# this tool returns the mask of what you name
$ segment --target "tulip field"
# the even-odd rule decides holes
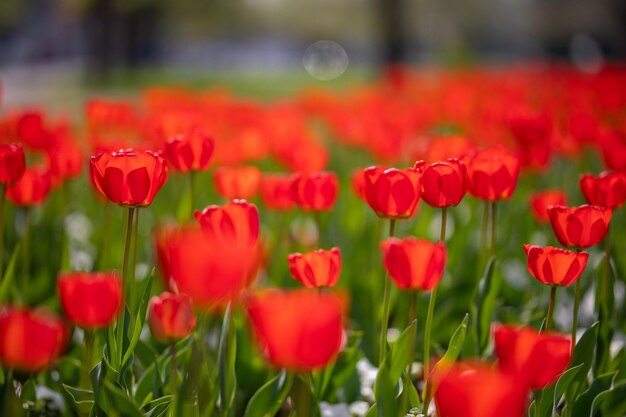
[[[626,217],[626,68],[611,65],[592,75],[565,66],[526,66],[448,70],[391,68],[379,77],[339,88],[305,85],[296,93],[273,98],[233,94],[226,85],[192,88],[153,85],[120,100],[96,95],[82,104],[82,113],[63,118],[53,107],[0,108],[0,416],[395,417],[626,417]]]

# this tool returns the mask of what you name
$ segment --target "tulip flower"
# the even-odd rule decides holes
[[[593,246],[601,242],[607,232],[610,221],[612,217],[612,209],[588,205],[582,205],[582,206],[570,208],[563,206],[553,206],[548,209],[549,218],[554,232],[557,238],[562,245],[568,247],[584,248]]]
[[[535,218],[539,223],[549,223],[548,209],[552,206],[557,205],[567,205],[567,196],[563,191],[557,190],[547,190],[545,191],[535,193],[531,196],[530,203],[531,212]]]
[[[390,238],[381,244],[384,255],[384,265],[391,277],[399,288],[405,290],[412,290],[429,291],[436,287],[442,276],[445,266],[446,252],[445,245],[441,242],[435,244],[427,240],[410,237],[404,239]]]
[[[494,336],[495,346],[495,353],[498,359],[498,366],[505,373],[512,375],[522,384],[527,383],[531,389],[542,389],[555,382],[566,369],[571,359],[571,341],[569,337],[554,333],[538,332],[532,328],[526,327],[518,328],[502,325],[495,328]]]
[[[258,168],[251,166],[244,166],[240,167],[221,167],[215,170],[214,175],[214,181],[218,194],[227,199],[248,199],[254,196],[258,189],[261,179],[261,172]]]
[[[416,170],[411,168],[399,170],[394,168],[385,169],[375,166],[364,169],[364,192],[366,201],[379,217],[390,218],[408,218],[412,216],[417,206],[420,195],[420,175]]]
[[[76,326],[88,329],[95,329],[110,325],[117,317],[123,305],[123,290],[120,278],[115,273],[69,273],[60,275],[57,284],[60,302],[67,317]]]
[[[496,147],[491,147],[475,153],[466,159],[468,186],[468,190],[470,194],[477,198],[491,202],[501,200],[506,200],[511,197],[516,187],[520,169],[520,162],[517,156],[504,148]]]
[[[458,364],[436,376],[436,386],[435,399],[438,417],[521,417],[525,415],[527,398],[529,387],[524,382],[513,376],[483,364]]]
[[[326,172],[306,173],[302,172],[294,175],[291,188],[292,196],[297,205],[303,210],[308,211],[326,211],[331,209],[334,204],[337,197],[339,184],[336,174],[331,172]]]
[[[165,292],[160,295],[152,297],[148,310],[148,321],[152,334],[156,340],[172,343],[188,336],[196,325],[196,319],[193,312],[191,298],[185,294],[176,294]]]
[[[282,174],[266,174],[261,178],[260,188],[261,198],[265,206],[269,209],[279,211],[287,211],[296,206],[291,191],[291,186],[293,179],[292,175]]]
[[[195,217],[201,228],[214,237],[218,239],[232,244],[238,248],[243,248],[252,249],[255,245],[259,236],[259,217],[258,210],[256,206],[244,200],[234,200],[221,206],[213,205],[206,207],[202,212],[196,211]]]
[[[592,205],[614,209],[622,206],[626,200],[626,173],[622,172],[604,172],[597,176],[589,174],[582,175],[580,179],[580,187],[588,203]]]
[[[351,186],[352,190],[356,196],[363,200],[367,202],[365,194],[365,174],[363,169],[358,169],[353,172],[351,179]]]
[[[35,168],[27,168],[24,172],[19,181],[7,188],[7,196],[12,203],[18,206],[33,206],[42,204],[48,195],[51,189],[51,179],[48,171],[40,166]]]
[[[257,342],[269,361],[274,367],[297,371],[308,371],[325,367],[338,355],[342,343],[344,302],[341,297],[333,293],[322,293],[305,289],[288,292],[273,290],[266,290],[249,295],[246,305],[249,319]]]
[[[4,307],[0,312],[0,361],[5,367],[29,373],[36,373],[50,367],[63,351],[69,335],[69,331],[63,322],[56,316],[45,312],[15,307]]]
[[[157,153],[150,151],[121,150],[116,152],[103,152],[91,157],[90,164],[90,177],[97,190],[112,202],[125,207],[145,207],[150,205],[157,193],[167,180],[167,166],[165,160]]]
[[[428,164],[423,161],[417,161],[414,168],[421,174],[420,189],[420,194],[422,199],[431,206],[441,208],[455,206],[459,204],[466,192],[466,169],[463,163],[456,159],[447,159],[449,160]]]
[[[76,144],[68,140],[67,140],[47,153],[47,157],[51,179],[53,187],[58,186],[66,180],[79,177],[82,171],[83,159],[83,154],[80,147]]]
[[[0,144],[0,183],[2,186],[11,185],[17,182],[21,178],[25,171],[26,167],[24,151],[20,143],[12,143],[10,144]]]
[[[237,300],[241,292],[250,282],[255,273],[255,263],[256,259],[252,250],[248,248],[239,248],[218,236],[211,235],[200,229],[189,228],[170,231],[165,237],[166,241],[162,242],[163,250],[159,255],[167,258],[160,261],[166,264],[171,278],[180,292],[189,295],[197,307],[207,310],[217,307],[222,307],[233,301]]]
[[[341,256],[339,248],[335,247],[330,250],[325,250],[321,249],[303,254],[299,253],[290,254],[287,258],[291,275],[306,287],[312,288],[319,287],[333,287],[337,282],[339,278],[341,267]]]
[[[527,256],[527,268],[531,275],[540,282],[546,285],[563,286],[569,286],[575,282],[580,276],[586,267],[589,255],[585,252],[575,252],[549,246],[543,247],[526,244],[523,246]]]
[[[212,160],[215,145],[213,139],[209,136],[197,131],[188,134],[174,136],[167,141],[164,148],[164,156],[168,164],[177,171],[184,173],[192,171],[203,171],[207,170]]]

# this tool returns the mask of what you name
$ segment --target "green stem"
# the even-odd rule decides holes
[[[226,416],[230,407],[231,396],[232,392],[229,388],[229,376],[232,370],[229,368],[232,364],[231,350],[235,342],[233,327],[233,307],[231,303],[228,303],[224,315],[223,323],[221,331],[218,352],[218,376],[220,389],[219,393],[220,397],[220,403],[221,415]]]
[[[191,206],[190,204],[191,210],[191,218],[193,218],[193,214],[196,206],[195,207],[196,197],[196,172],[192,170],[189,174],[190,182],[190,198]]]
[[[555,303],[556,297],[557,286],[552,284],[551,288],[549,305],[547,313],[545,331],[549,331],[552,326],[552,320]]]
[[[6,196],[5,191],[6,193],[6,185],[0,185],[0,281],[1,281],[3,274],[4,239],[4,215]]]
[[[379,366],[381,366],[384,359],[386,355],[387,341],[387,336],[389,316],[389,309],[391,290],[391,281],[388,272],[386,272],[385,277],[384,297],[383,304],[383,314],[382,318],[381,329],[379,353]],[[395,224],[396,220],[392,218],[389,224],[389,237],[393,237],[395,230]]]
[[[491,208],[491,232],[490,251],[490,255],[492,258],[495,254],[496,236],[496,215],[497,211],[496,209],[497,207],[495,202],[490,202]]]
[[[22,239],[22,292],[21,296],[23,301],[27,300],[26,299],[26,291],[29,286],[30,274],[30,265],[31,261],[30,244],[31,215],[31,207],[24,207],[24,229]]]
[[[136,207],[135,212],[135,217],[133,227],[133,234],[132,238],[133,249],[132,258],[130,264],[130,269],[128,274],[129,278],[129,285],[130,283],[129,291],[130,311],[135,314],[136,303],[137,293],[136,295],[137,290],[136,277],[135,277],[137,258],[138,234],[139,217],[140,209]]]
[[[176,347],[176,343],[172,343],[170,346],[170,354],[171,356],[170,361],[171,371],[170,376],[171,390],[171,394],[176,398],[178,391],[178,369],[176,357],[177,353]]]
[[[411,381],[411,374],[414,352],[415,339],[416,337],[417,323],[409,335],[410,343],[410,347],[407,353],[408,353],[406,371],[407,376]],[[417,305],[418,291],[409,291],[409,310],[408,315],[407,326],[410,326],[413,320],[417,320]]]
[[[573,355],[576,343],[577,331],[578,317],[580,298],[580,279],[576,280],[575,288],[574,303],[573,318],[571,334],[572,343],[571,347]]]
[[[487,235],[488,237],[489,214],[489,210],[490,206],[488,201],[485,201],[483,208],[483,216],[481,228],[481,235],[482,245],[483,251],[482,250],[483,257],[486,252],[488,247]]]
[[[314,399],[312,395],[310,380],[310,376],[309,372],[304,374],[295,375],[290,395],[295,413],[296,417],[313,417]]]
[[[128,210],[127,223],[123,264],[122,275],[124,287],[129,294],[130,292],[130,286],[128,274],[128,265],[132,234],[134,213],[135,208],[131,206]],[[122,364],[123,352],[124,322],[126,314],[124,310],[124,313],[119,315],[117,323],[116,336],[117,348],[116,369],[119,370]],[[127,300],[129,298],[127,294]]]
[[[84,329],[84,337],[85,345],[84,356],[82,366],[82,372],[80,384],[80,387],[86,389],[90,389],[90,379],[89,374],[90,374],[93,355],[93,348],[95,335],[94,331],[89,329]]]
[[[445,243],[446,238],[446,234],[447,214],[447,208],[443,206],[441,214],[441,220],[440,241]]]

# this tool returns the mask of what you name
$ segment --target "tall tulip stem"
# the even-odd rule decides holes
[[[24,226],[22,240],[22,287],[22,292],[21,296],[23,301],[26,297],[26,291],[29,285],[30,271],[31,256],[30,251],[30,240],[31,218],[31,211],[30,207],[24,207]]]
[[[483,216],[481,228],[481,236],[483,252],[482,251],[483,256],[487,252],[488,244],[488,237],[489,217],[490,203],[485,200],[483,210]]]
[[[575,348],[577,334],[578,316],[580,300],[580,279],[576,280],[575,289],[574,302],[573,319],[571,332],[572,346],[572,355]]]
[[[496,238],[496,220],[497,206],[495,202],[491,202],[490,204],[491,208],[491,226],[490,249],[490,256],[494,256],[495,252]]]
[[[128,210],[126,235],[123,262],[122,276],[125,290],[127,291],[127,301],[130,299],[131,287],[134,283],[131,284],[128,274],[128,267],[133,225],[134,214],[135,208],[131,206]],[[117,323],[116,333],[117,349],[117,359],[116,363],[118,371],[122,367],[124,331],[124,322],[126,314],[125,312],[120,314]]]
[[[430,362],[431,330],[434,311],[437,295],[437,291],[438,287],[436,286],[432,291],[430,295],[425,327],[424,342],[424,365],[423,372],[425,384],[424,393],[424,413],[427,414],[431,396],[428,383],[430,375]],[[447,208],[443,207],[441,213],[442,217],[441,220],[440,241],[445,243],[447,216]]]
[[[391,287],[391,281],[388,274],[390,273],[386,272],[385,279],[384,295],[383,306],[383,313],[381,327],[380,343],[379,356],[379,366],[381,366],[384,359],[386,355],[387,341],[387,336],[389,316],[390,301]],[[389,224],[389,237],[393,237],[395,232],[395,224],[396,220],[392,218]]]
[[[82,366],[82,370],[81,381],[80,386],[86,389],[90,389],[89,376],[91,369],[93,350],[95,335],[94,331],[89,329],[84,329],[84,339],[85,343],[84,356]]]
[[[130,286],[129,287],[129,291],[130,311],[134,313],[135,311],[137,294],[135,274],[136,269],[137,257],[138,235],[139,216],[140,210],[139,208],[135,208],[135,215],[132,235],[133,243],[132,241],[133,247],[132,258],[130,262],[130,268],[128,276]]]
[[[6,196],[6,185],[0,185],[0,281],[3,274],[4,239],[4,216]]]
[[[556,294],[557,288],[556,284],[551,286],[549,304],[547,313],[545,329],[547,332],[552,326],[552,321],[554,308],[556,299]]]
[[[407,325],[410,326],[413,320],[417,320],[417,305],[418,291],[408,291],[409,299],[409,309]],[[407,360],[407,365],[406,372],[407,376],[411,381],[411,374],[414,352],[414,347],[416,335],[417,323],[411,332],[409,336],[410,340],[410,347],[408,351]]]
[[[170,361],[171,371],[170,375],[171,393],[175,398],[178,390],[178,369],[176,357],[177,353],[176,347],[176,343],[172,343],[170,346],[170,354],[171,358]]]
[[[196,193],[196,172],[193,170],[189,172],[190,186],[190,200],[191,214],[193,217],[194,209],[195,211]]]

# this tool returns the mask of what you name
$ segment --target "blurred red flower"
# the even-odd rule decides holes
[[[516,155],[502,147],[492,147],[477,152],[470,156],[465,160],[467,168],[468,180],[468,190],[471,195],[482,200],[493,201],[510,198],[514,192],[516,187],[520,169],[520,161]]]
[[[67,140],[47,152],[47,158],[53,187],[60,185],[63,181],[80,176],[82,170],[83,160],[83,155],[82,151],[78,145],[71,141]]]
[[[306,287],[312,288],[317,287],[333,287],[338,281],[341,269],[341,254],[339,248],[335,247],[329,250],[325,250],[321,249],[303,254],[299,253],[290,254],[287,258],[291,275]]]
[[[129,207],[142,207],[149,206],[157,193],[167,180],[167,166],[164,159],[157,152],[147,151],[122,150],[115,152],[103,152],[91,157],[90,164],[90,179],[100,193],[116,204]]]
[[[288,292],[276,290],[267,290],[255,293],[249,296],[246,303],[249,319],[258,344],[265,353],[270,363],[277,368],[285,368],[289,370],[306,371],[324,367],[334,359],[339,352],[342,344],[344,303],[342,297],[334,293],[322,293],[309,289],[300,289]]]
[[[585,269],[589,255],[585,252],[574,252],[550,246],[542,247],[534,245],[525,244],[524,247],[527,257],[527,268],[531,275],[543,284],[552,285],[569,286],[577,280]]]
[[[260,187],[261,197],[265,206],[270,209],[280,211],[288,211],[295,207],[295,203],[291,191],[291,185],[294,178],[288,174],[264,174],[261,180]]]
[[[188,336],[196,325],[196,319],[193,312],[191,298],[185,294],[176,294],[165,292],[160,295],[152,297],[148,311],[148,321],[151,332],[155,339],[165,342],[174,342]]]
[[[33,167],[26,169],[18,182],[7,188],[7,195],[10,201],[19,206],[27,206],[38,205],[44,202],[51,189],[51,178],[48,170],[42,167]]]
[[[548,207],[555,205],[567,205],[567,196],[563,191],[557,190],[548,190],[535,193],[531,196],[530,203],[531,211],[538,223],[549,223]]]
[[[413,215],[419,201],[420,175],[415,169],[409,168],[400,170],[395,168],[385,169],[375,166],[364,169],[364,180],[365,178],[364,190],[366,201],[379,217],[402,218],[408,218]]]
[[[224,241],[237,247],[238,248],[251,249],[255,246],[259,236],[259,215],[257,207],[253,204],[247,202],[246,200],[236,199],[221,206],[213,205],[207,207],[201,212],[197,210],[194,214],[196,219],[202,229],[217,239]]]
[[[570,208],[563,206],[552,206],[548,211],[552,227],[555,234],[560,243],[564,246],[582,248],[593,246],[601,242],[607,232],[612,216],[612,209],[589,205],[583,205],[576,207]]]
[[[598,176],[594,176],[590,174],[585,174],[580,177],[580,188],[588,203],[592,205],[611,208],[611,209],[621,207],[626,200],[626,173],[622,172],[603,172]]]
[[[484,364],[463,364],[454,364],[451,368],[433,376],[436,386],[435,399],[438,417],[521,417],[525,415],[527,398],[529,387],[514,376],[502,372],[498,369]]]
[[[331,172],[326,172],[306,173],[302,172],[294,175],[291,188],[292,196],[294,200],[302,210],[309,211],[323,211],[330,210],[333,206],[337,197],[339,184],[336,174]]]
[[[214,175],[214,181],[218,194],[227,199],[248,199],[254,196],[258,189],[261,179],[261,171],[257,168],[253,166],[242,166],[238,167],[221,167],[215,170]]]
[[[69,335],[69,331],[61,319],[54,315],[45,312],[16,307],[4,307],[0,312],[0,360],[5,367],[12,368],[24,372],[35,373],[50,367],[63,351]]]
[[[168,163],[176,170],[180,172],[201,171],[207,170],[211,162],[215,146],[213,139],[209,136],[197,131],[193,131],[192,133],[184,135],[178,135],[168,140],[165,145],[164,152],[164,156]]]
[[[404,239],[392,238],[382,242],[381,246],[384,256],[383,260],[385,267],[396,284],[400,289],[429,291],[436,287],[442,276],[445,267],[446,253],[445,245],[441,242],[433,243],[427,240],[410,237]]]
[[[498,359],[499,368],[504,372],[513,376],[521,383],[526,383],[533,389],[542,389],[555,382],[565,370],[571,359],[571,341],[570,337],[554,333],[545,332],[539,333],[534,329],[527,327],[516,328],[510,326],[500,325],[495,328],[494,336],[495,346],[495,353]]]
[[[26,168],[25,155],[21,144],[17,143],[13,143],[9,144],[0,144],[0,184],[5,185],[11,185],[17,182],[21,178],[24,173]]]
[[[460,161],[456,159],[447,159],[447,160],[428,164],[423,161],[417,161],[414,168],[421,174],[420,185],[421,197],[426,203],[434,207],[440,208],[454,206],[459,204],[466,192],[466,169],[464,164]]]
[[[117,317],[124,303],[121,279],[114,273],[69,273],[60,275],[57,284],[61,304],[66,315],[71,322],[80,328],[94,329],[110,325]]]
[[[351,179],[351,184],[352,190],[356,196],[363,200],[367,202],[365,194],[365,174],[363,169],[358,169],[353,172]]]

